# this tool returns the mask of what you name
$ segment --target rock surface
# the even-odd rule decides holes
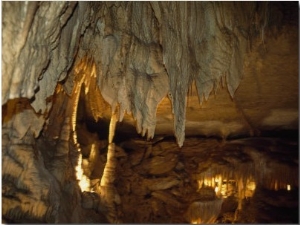
[[[240,199],[256,205],[254,198],[256,190],[266,190],[264,195],[259,196],[266,201],[271,201],[266,193],[273,193],[275,187],[271,180],[277,180],[281,190],[286,192],[280,207],[287,207],[289,196],[285,185],[290,184],[296,191],[298,187],[298,179],[297,166],[292,166],[292,162],[297,153],[297,149],[287,140],[264,138],[250,138],[224,142],[213,139],[190,138],[186,140],[189,146],[182,148],[182,151],[172,154],[177,154],[182,168],[178,170],[174,168],[163,174],[152,174],[148,171],[141,174],[139,167],[134,166],[129,162],[122,164],[117,171],[118,177],[116,181],[116,186],[122,200],[122,221],[130,223],[135,222],[162,223],[160,222],[185,223],[195,221],[223,223],[227,221],[235,222],[244,221],[242,216],[249,208],[244,202],[238,217],[236,213]],[[219,174],[223,176],[223,189],[228,181],[226,192],[222,192],[223,199],[216,195],[214,188],[208,186],[200,187],[208,181],[206,180]],[[243,197],[239,191],[239,180],[247,180],[253,177],[255,181],[256,189],[247,195]],[[262,221],[258,211],[252,217],[254,223]],[[280,149],[289,149],[294,153],[287,157]],[[146,159],[141,160],[140,166],[157,156],[153,155]],[[130,166],[132,174],[128,177],[123,175]],[[276,157],[269,150],[279,152],[275,159],[269,161],[269,157]],[[197,166],[191,169],[190,163],[192,159]],[[290,220],[296,217],[292,213],[288,215]],[[132,151],[127,154],[138,154],[138,151]],[[166,142],[161,142],[161,146],[168,146]],[[266,216],[271,216],[271,212],[266,212]],[[154,142],[153,149],[159,146]],[[260,154],[259,161],[255,154]],[[262,167],[262,162],[269,162]],[[215,149],[206,150],[210,146]],[[135,148],[133,142],[130,147]],[[274,162],[284,158],[281,162]],[[283,220],[284,215],[280,218]]]
[[[226,122],[219,119],[215,127],[210,127],[208,135],[228,136],[237,133],[259,130],[258,123],[267,127],[286,125],[293,128],[296,117],[294,105],[297,101],[291,96],[285,106],[279,101],[272,101],[274,93],[280,93],[279,98],[286,99],[283,95],[290,96],[297,93],[297,85],[293,85],[297,79],[297,48],[292,48],[297,42],[297,37],[291,33],[287,36],[280,35],[293,28],[293,13],[289,12],[291,17],[287,19],[281,15],[289,11],[293,4],[241,3],[184,2],[178,3],[91,3],[85,2],[61,3],[8,3],[4,2],[3,38],[3,51],[6,56],[3,60],[2,76],[3,86],[2,91],[3,105],[10,99],[21,97],[32,99],[31,104],[37,112],[45,113],[51,109],[56,88],[57,82],[61,81],[66,94],[71,95],[77,82],[82,79],[93,117],[97,120],[102,115],[101,106],[105,100],[112,108],[120,107],[120,121],[127,113],[132,115],[138,132],[150,138],[154,136],[156,125],[156,113],[158,105],[168,95],[172,105],[168,115],[174,114],[174,125],[168,132],[174,130],[179,147],[184,143],[186,121],[193,133],[197,132],[191,123],[197,122],[201,131],[201,126],[207,128],[208,124],[201,124],[202,117],[211,113],[205,113],[196,120],[192,118],[199,108],[198,99],[203,103],[203,97],[207,100],[213,90],[217,91],[221,81],[226,85],[232,98],[244,75],[245,87],[238,90],[236,101],[231,103],[225,88],[220,95],[225,99],[225,111],[229,130],[217,130]],[[267,112],[263,115],[248,110],[248,105],[253,103],[268,108]],[[166,113],[170,103],[165,99],[161,106]],[[86,73],[97,79],[97,83],[84,77]],[[281,83],[280,78],[284,72],[290,77]],[[209,126],[216,120],[209,115]],[[78,65],[84,58],[88,58],[88,62]],[[271,104],[264,104],[263,96]],[[245,121],[236,123],[237,117]],[[257,77],[256,73],[268,75]],[[278,117],[287,117],[280,122]],[[265,89],[259,88],[266,82]],[[228,122],[231,117],[236,121]],[[229,116],[233,110],[234,117]],[[281,58],[281,53],[286,55]],[[283,106],[287,111],[282,111]]]
[[[261,188],[274,189],[283,188],[289,183],[293,188],[297,183],[295,168],[299,165],[295,155],[285,147],[289,144],[250,138],[247,151],[241,143],[225,144],[227,139],[252,136],[278,135],[277,131],[298,131],[298,16],[297,3],[237,2],[220,3],[216,2],[3,2],[2,7],[2,157],[3,163],[2,178],[2,219],[9,223],[93,223],[108,222],[103,214],[119,218],[126,222],[188,223],[185,216],[190,197],[197,193],[199,183],[215,182],[206,178],[215,173],[221,173],[227,180],[228,192],[234,193],[234,182],[229,179],[233,175],[238,185],[248,185],[242,176],[253,175]],[[107,176],[111,189],[102,187],[102,192],[114,198],[100,197],[97,209],[84,209],[81,192],[99,188],[108,155],[107,146],[109,126],[108,122],[116,109],[119,113],[115,139],[117,145],[114,159],[116,163],[111,172],[118,172],[116,177]],[[217,137],[223,139],[212,141],[184,141],[185,136]],[[126,138],[137,137],[138,133],[154,141],[132,141],[133,145],[123,143]],[[254,202],[272,206],[272,201],[261,201],[259,191]],[[245,221],[264,221],[262,217],[249,218]],[[239,187],[238,199],[246,196]],[[246,203],[238,200],[238,209]],[[95,203],[87,199],[88,208]],[[175,134],[176,140],[167,138]],[[279,181],[277,174],[285,179]],[[253,160],[261,167],[254,166]],[[292,216],[285,221],[293,221]],[[270,168],[277,168],[273,173]],[[254,208],[249,204],[249,211]]]

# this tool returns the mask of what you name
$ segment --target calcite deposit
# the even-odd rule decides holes
[[[3,1],[2,6],[2,219],[4,223],[179,223],[273,222],[269,210],[261,211],[257,205],[277,208],[272,197],[291,213],[284,217],[278,214],[277,220],[286,223],[295,222],[295,211],[299,208],[293,199],[298,187],[298,160],[296,139],[298,132],[298,6],[296,2],[56,2],[15,2]]]

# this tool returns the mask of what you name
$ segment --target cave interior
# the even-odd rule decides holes
[[[42,1],[16,2],[2,1],[2,219],[2,223],[253,223],[299,223],[299,147],[298,143],[299,65],[299,2],[96,2],[74,1],[54,2]]]

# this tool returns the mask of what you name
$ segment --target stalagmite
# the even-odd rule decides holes
[[[194,201],[190,204],[187,213],[187,218],[190,223],[197,224],[209,224],[214,223],[219,215],[223,201],[222,198],[217,198],[214,189],[210,187],[204,186],[197,192],[199,193],[199,197]]]
[[[106,211],[105,213],[107,218],[110,223],[121,223],[120,217],[118,219],[118,214],[116,206],[117,205],[121,204],[119,195],[114,185],[117,162],[115,155],[115,144],[113,143],[113,139],[115,132],[116,125],[117,119],[117,114],[113,111],[111,118],[109,129],[109,141],[107,155],[107,161],[103,173],[98,191],[100,196],[100,200],[99,211],[101,207],[105,206],[104,207]]]

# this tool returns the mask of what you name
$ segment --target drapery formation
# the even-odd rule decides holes
[[[243,58],[251,41],[251,37],[263,32],[267,24],[268,12],[268,3],[216,2],[108,2],[104,3],[66,2],[44,2],[14,3],[4,2],[3,7],[3,48],[2,87],[2,105],[9,99],[24,97],[30,99],[35,111],[43,114],[51,109],[52,101],[48,99],[53,95],[58,82],[62,83],[67,93],[71,93],[74,86],[74,77],[69,73],[76,60],[89,55],[95,63],[99,89],[104,99],[114,108],[120,107],[119,121],[123,118],[125,112],[131,113],[136,120],[137,131],[149,138],[154,136],[156,121],[155,113],[159,102],[168,94],[172,102],[174,117],[174,132],[180,147],[184,141],[186,97],[191,83],[195,80],[200,102],[208,98],[211,91],[219,86],[220,82],[226,83],[232,97],[242,77]]]

